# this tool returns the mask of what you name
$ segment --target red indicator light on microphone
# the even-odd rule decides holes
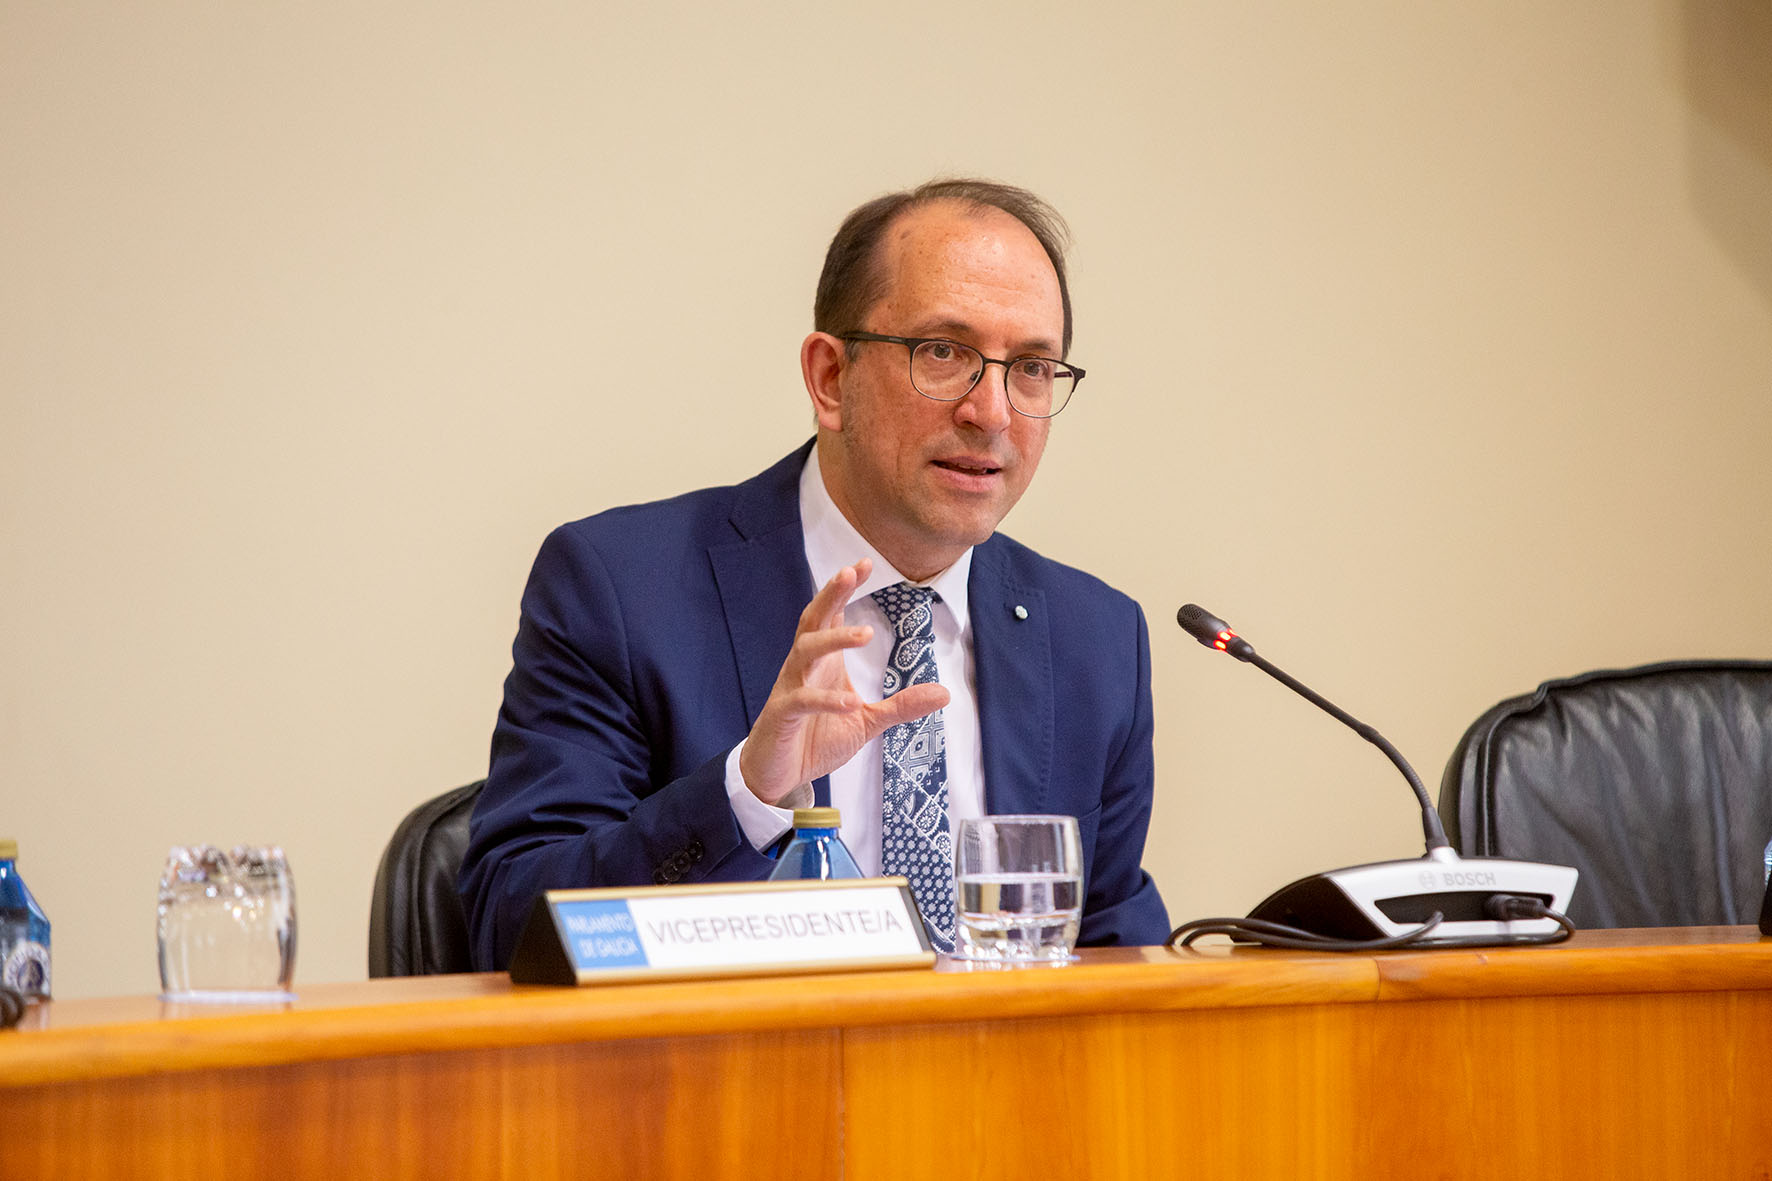
[[[1228,650],[1227,646],[1229,641],[1236,638],[1235,633],[1227,629],[1219,632],[1216,640],[1213,645],[1217,650],[1224,651]]]

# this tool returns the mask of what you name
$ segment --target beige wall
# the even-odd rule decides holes
[[[795,359],[824,242],[847,207],[944,170],[1002,176],[1044,192],[1075,225],[1076,359],[1091,371],[1010,531],[1136,595],[1153,622],[1160,783],[1148,860],[1177,918],[1243,910],[1295,875],[1420,848],[1407,791],[1378,754],[1253,671],[1209,655],[1173,627],[1174,607],[1193,598],[1228,616],[1272,658],[1388,732],[1433,782],[1462,727],[1489,703],[1558,674],[1684,655],[1772,655],[1772,463],[1772,10],[1762,1],[1423,4],[1017,3],[693,5],[118,5],[10,0],[0,8],[0,819],[54,922],[61,996],[154,988],[154,884],[171,842],[280,840],[296,867],[303,925],[298,982],[360,977],[370,880],[387,833],[413,803],[481,774],[523,577],[546,529],[597,508],[751,474],[809,432]]]

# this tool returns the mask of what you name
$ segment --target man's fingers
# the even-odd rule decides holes
[[[788,661],[784,664],[783,673],[789,674],[790,670],[801,670],[814,661],[845,649],[856,648],[866,644],[872,633],[871,627],[863,625],[851,627],[838,627],[801,633],[795,640]],[[798,671],[792,673],[798,677]]]
[[[870,729],[875,735],[892,726],[924,716],[947,705],[951,697],[949,691],[939,683],[931,682],[905,688],[870,708]]]
[[[864,704],[859,696],[852,691],[804,686],[781,695],[780,700],[784,714],[790,718],[825,713],[842,713],[860,709]]]
[[[864,558],[853,564],[842,568],[817,592],[800,616],[799,629],[804,632],[828,628],[841,622],[843,611],[853,591],[871,571],[871,559]]]

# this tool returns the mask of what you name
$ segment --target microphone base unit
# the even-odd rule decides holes
[[[1497,858],[1462,858],[1442,847],[1419,859],[1378,862],[1328,871],[1295,881],[1267,897],[1248,916],[1332,938],[1362,941],[1404,935],[1440,912],[1444,921],[1411,946],[1506,944],[1557,932],[1559,923],[1546,917],[1498,922],[1488,911],[1491,897],[1520,896],[1539,900],[1548,910],[1565,913],[1579,874],[1572,867]]]

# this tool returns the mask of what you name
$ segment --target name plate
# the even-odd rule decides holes
[[[516,983],[584,984],[645,978],[680,978],[915,967],[932,964],[935,958],[904,877],[854,880],[767,882],[549,891],[536,900],[513,955],[509,974]]]

